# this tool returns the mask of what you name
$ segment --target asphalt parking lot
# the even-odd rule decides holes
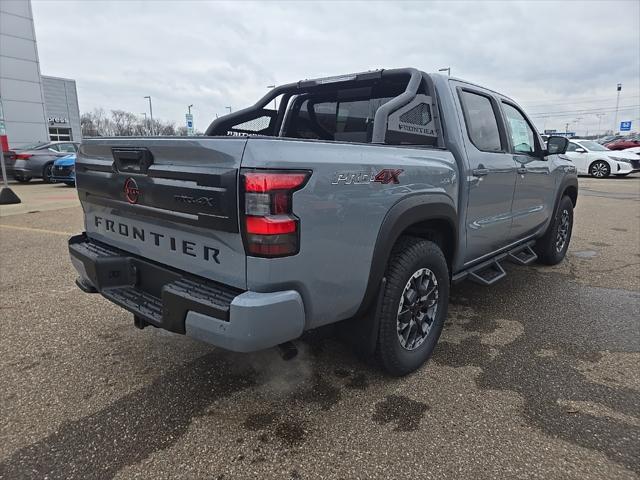
[[[15,185],[24,205],[0,209],[0,395],[1,401],[0,478],[102,478],[314,479],[319,478],[449,478],[632,479],[640,475],[640,174],[625,179],[581,179],[574,232],[567,260],[555,267],[508,267],[508,278],[490,289],[467,282],[453,287],[449,318],[433,359],[417,373],[402,379],[389,378],[359,360],[338,340],[314,336],[300,343],[301,355],[284,363],[275,350],[249,355],[233,354],[152,328],[135,330],[131,316],[100,297],[81,293],[74,285],[75,273],[68,260],[66,238],[82,229],[81,211],[72,189],[59,185]]]

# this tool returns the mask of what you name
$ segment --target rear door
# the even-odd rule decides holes
[[[515,163],[508,149],[504,127],[502,123],[496,98],[490,92],[458,82],[457,96],[463,114],[465,146],[470,170],[467,183],[469,189],[466,224],[467,247],[465,254],[465,263],[469,263],[493,252],[509,243],[510,238],[512,204],[515,182]]]
[[[551,175],[550,162],[542,156],[542,144],[532,124],[521,110],[515,104],[502,99],[501,106],[508,132],[509,147],[517,168],[516,184],[513,205],[513,219],[511,236],[516,240],[522,239],[535,233],[543,227],[552,213],[554,207],[555,185],[555,178]]]
[[[238,288],[246,288],[246,261],[238,220],[238,171],[247,138],[230,137],[226,138],[156,138],[134,139],[117,138],[85,141],[81,146],[76,163],[76,178],[78,193],[84,210],[86,231],[91,238],[142,257]]]

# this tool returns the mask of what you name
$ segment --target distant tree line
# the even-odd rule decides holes
[[[81,128],[83,137],[110,136],[147,136],[152,134],[160,136],[187,136],[187,130],[186,126],[182,126],[176,127],[174,122],[166,122],[155,118],[152,125],[150,118],[143,118],[130,112],[119,110],[111,110],[109,115],[102,109],[94,109],[93,112],[85,113],[81,114]],[[201,132],[195,133],[201,135]]]

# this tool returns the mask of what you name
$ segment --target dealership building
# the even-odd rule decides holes
[[[3,0],[0,4],[0,135],[5,135],[10,149],[38,142],[65,140],[81,141],[80,117],[75,80],[41,75],[31,4],[30,0]]]

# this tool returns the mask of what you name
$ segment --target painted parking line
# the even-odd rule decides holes
[[[10,229],[14,230],[25,231],[36,233],[41,233],[57,235],[69,237],[74,233],[59,231],[51,230],[35,228],[0,224],[0,228]]]

